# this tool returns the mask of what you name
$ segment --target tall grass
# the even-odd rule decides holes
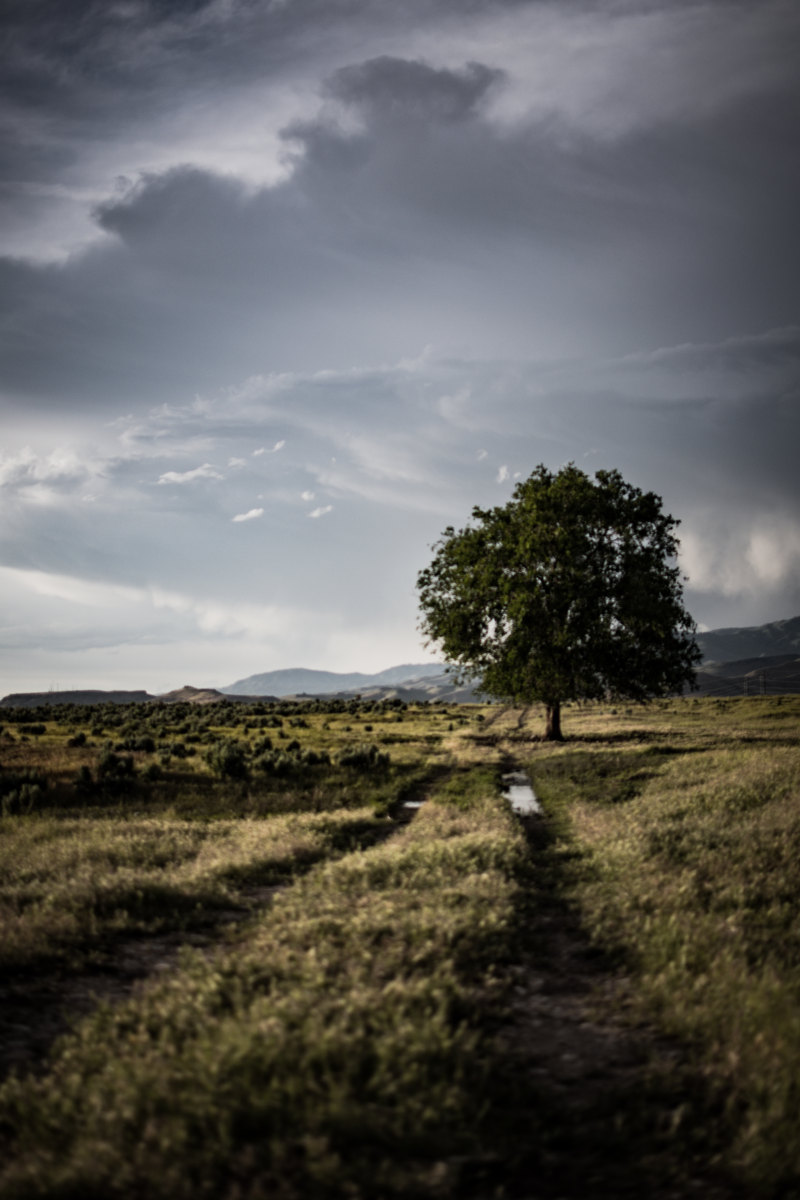
[[[340,853],[365,839],[372,840],[387,828],[386,818],[378,818],[372,808],[320,814],[291,814],[268,819],[204,822],[157,818],[121,819],[7,818],[0,822],[0,968],[5,972],[44,967],[56,960],[75,964],[96,948],[119,936],[185,926],[204,919],[215,909],[230,907],[241,899],[242,888],[279,884],[331,854]]]
[[[514,920],[518,872],[525,857],[524,840],[501,801],[487,798],[463,806],[427,805],[413,824],[382,845],[321,864],[278,897],[270,913],[254,923],[239,946],[212,960],[187,957],[176,975],[125,1006],[100,1011],[62,1044],[46,1077],[8,1082],[0,1093],[0,1122],[8,1134],[0,1186],[7,1197],[140,1196],[190,1198],[447,1195],[453,1191],[477,1148],[474,1131],[481,1120],[489,1061],[481,1032],[490,968],[502,954]]]
[[[599,944],[621,951],[633,972],[639,1012],[688,1043],[717,1095],[731,1139],[728,1162],[745,1175],[753,1195],[774,1195],[800,1186],[800,749],[796,740],[798,703],[732,702],[721,708],[707,701],[698,707],[690,702],[637,714],[636,730],[627,745],[602,740],[609,723],[595,716],[594,743],[537,754],[531,765],[536,787],[549,809],[585,853],[572,885],[586,922]]]

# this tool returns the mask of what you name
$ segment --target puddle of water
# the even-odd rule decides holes
[[[513,811],[519,815],[542,815],[542,809],[526,774],[520,770],[502,775],[502,781],[504,786],[503,797],[509,801]]]

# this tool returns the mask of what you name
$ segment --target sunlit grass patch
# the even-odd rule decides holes
[[[675,704],[673,710],[655,710],[652,725],[662,733],[658,744],[623,747],[615,743],[539,756],[531,764],[536,788],[565,830],[569,829],[585,856],[573,864],[573,887],[586,923],[599,943],[622,952],[633,971],[640,1012],[691,1044],[727,1114],[732,1142],[729,1161],[745,1172],[755,1195],[800,1184],[800,1144],[797,1113],[800,1109],[800,749],[795,738],[788,737],[781,705],[733,702],[725,706]],[[698,736],[669,743],[669,719],[694,728]],[[778,731],[771,744],[763,742],[765,728]],[[705,709],[705,724],[698,723],[697,708]]]
[[[100,1012],[64,1043],[46,1078],[7,1083],[0,1096],[0,1117],[11,1138],[2,1183],[7,1196],[85,1196],[224,1197],[451,1194],[463,1162],[469,1162],[483,1110],[489,1060],[483,1047],[481,1007],[491,989],[491,972],[513,923],[524,840],[501,800],[486,796],[458,809],[444,804],[427,804],[412,825],[379,846],[322,864],[278,896],[269,916],[253,922],[237,947],[214,959],[188,958],[174,976],[127,1005]]]
[[[281,883],[330,854],[342,852],[378,833],[384,823],[370,808],[330,814],[293,814],[261,820],[201,822],[149,818],[131,819],[7,818],[0,824],[0,963],[6,972],[58,959],[75,961],[115,936],[179,927],[200,919],[211,910],[235,903],[241,887]]]

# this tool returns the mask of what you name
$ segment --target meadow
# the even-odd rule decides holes
[[[16,1016],[0,1032],[11,1047],[0,1092],[0,1192],[7,1197],[200,1197],[243,1198],[579,1195],[792,1196],[800,1192],[800,698],[679,699],[640,706],[571,706],[564,713],[565,744],[541,742],[542,713],[499,706],[346,702],[163,704],[2,711],[0,717],[0,990]],[[528,770],[545,813],[522,823],[502,797],[501,774],[513,768]],[[47,1046],[42,1031],[86,979],[97,984],[98,1001],[73,1012],[69,1029]],[[119,963],[134,952],[141,970],[119,982]],[[156,964],[146,949],[167,938],[174,951]]]

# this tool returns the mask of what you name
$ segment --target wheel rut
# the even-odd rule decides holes
[[[545,817],[522,817],[530,847],[531,884],[526,896],[515,966],[511,966],[511,1002],[497,1041],[499,1074],[507,1080],[507,1102],[496,1116],[513,1136],[511,1176],[504,1179],[504,1194],[515,1200],[633,1200],[691,1200],[744,1200],[745,1194],[714,1162],[720,1150],[713,1131],[721,1127],[718,1108],[685,1047],[632,1019],[632,985],[622,969],[594,947],[566,893],[562,847],[557,853]]]
[[[118,1004],[177,966],[182,951],[187,948],[210,956],[229,945],[238,927],[267,912],[276,894],[290,886],[305,870],[281,883],[265,886],[252,886],[239,889],[230,907],[207,911],[203,920],[188,928],[175,928],[156,933],[123,937],[93,946],[89,962],[73,968],[62,966],[21,973],[18,977],[0,983],[0,1082],[13,1071],[21,1075],[46,1069],[47,1056],[55,1042],[103,1003]],[[374,845],[395,834],[402,823],[398,820],[377,831],[371,829],[363,841],[364,846]]]
[[[215,911],[200,925],[191,929],[172,929],[152,935],[132,936],[96,947],[90,965],[72,970],[65,967],[23,975],[0,986],[0,1081],[13,1071],[22,1074],[40,1069],[53,1043],[101,1003],[119,1003],[149,982],[175,967],[184,947],[210,954],[223,944],[235,926],[266,910],[275,894],[286,885],[246,889],[240,895],[240,903],[235,907]]]

